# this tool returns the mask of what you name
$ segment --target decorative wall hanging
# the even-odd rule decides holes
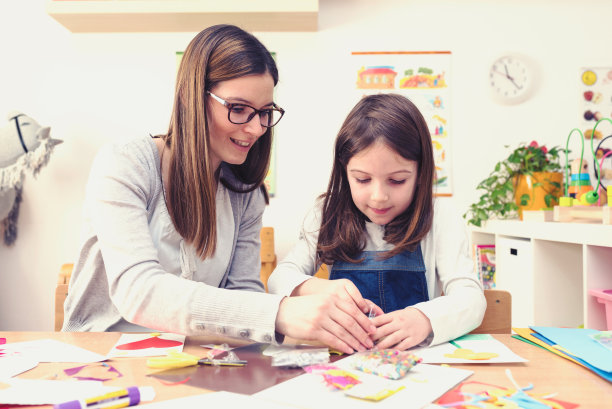
[[[33,176],[37,175],[41,168],[47,164],[54,147],[63,141],[50,138],[50,127],[41,127],[34,119],[20,112],[13,112],[8,115],[8,123],[0,129],[0,176],[0,222],[4,237],[4,243],[8,246],[12,245],[17,237],[17,223],[19,212],[19,208],[22,198],[23,184],[27,172],[31,172]]]

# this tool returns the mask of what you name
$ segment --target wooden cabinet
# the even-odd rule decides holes
[[[316,31],[318,27],[318,0],[170,0],[48,0],[46,8],[48,14],[74,33],[111,32],[198,32],[210,25],[223,23],[236,25],[248,31]]]
[[[523,327],[530,325],[576,327],[582,325],[586,327],[601,330],[607,329],[605,307],[587,292],[590,288],[612,289],[612,226],[596,224],[491,220],[483,228],[470,228],[472,244],[496,244],[496,280],[498,288],[508,290],[512,293],[513,313],[513,325]]]

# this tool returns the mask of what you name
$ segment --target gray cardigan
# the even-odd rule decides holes
[[[63,331],[147,331],[151,329],[188,335],[219,334],[262,342],[275,342],[275,321],[281,296],[264,293],[260,277],[260,230],[265,201],[260,189],[244,194],[227,190],[231,205],[230,218],[225,225],[233,225],[233,237],[228,235],[231,246],[229,261],[222,265],[223,271],[207,271],[208,265],[219,268],[218,264],[185,255],[193,254],[193,249],[183,241],[174,228],[167,213],[162,189],[159,153],[150,136],[106,145],[98,153],[93,163],[87,186],[83,212],[83,224],[81,248],[71,278],[68,296],[64,305],[65,315]],[[234,184],[238,184],[228,167],[222,167],[222,175]],[[192,264],[195,274],[180,273],[185,264]],[[224,221],[219,219],[218,226],[224,226]]]

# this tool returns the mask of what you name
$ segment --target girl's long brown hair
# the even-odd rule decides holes
[[[216,191],[215,171],[210,162],[208,114],[206,106],[206,92],[220,82],[255,74],[270,74],[276,86],[278,79],[277,67],[270,53],[256,37],[233,25],[216,25],[204,29],[190,42],[184,53],[178,70],[173,110],[167,135],[162,136],[169,151],[169,180],[166,199],[170,216],[177,231],[186,241],[194,246],[200,258],[205,259],[215,253],[217,235],[215,199]],[[244,163],[239,165],[229,165],[236,177],[244,185],[234,186],[224,179],[220,181],[230,190],[245,193],[261,187],[268,201],[263,182],[269,166],[272,140],[272,128],[268,128],[251,148]]]
[[[357,263],[366,243],[364,234],[366,218],[353,202],[346,170],[349,160],[355,155],[379,141],[406,159],[417,161],[418,180],[412,201],[407,210],[385,226],[384,240],[395,245],[393,249],[384,254],[385,259],[409,249],[413,250],[429,231],[432,225],[433,215],[433,182],[435,172],[431,137],[426,122],[418,109],[409,99],[397,94],[379,94],[365,97],[360,100],[347,116],[336,138],[333,167],[327,191],[323,195],[322,222],[318,237],[317,252],[318,262],[330,264],[337,260]]]

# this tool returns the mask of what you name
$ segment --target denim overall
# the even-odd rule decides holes
[[[381,260],[376,258],[381,252],[366,251],[361,254],[364,259],[361,263],[351,263],[343,261],[336,261],[332,266],[329,277],[330,280],[344,278],[351,280],[359,290],[364,298],[368,299],[380,307],[386,313],[407,307],[429,299],[425,272],[426,271],[420,245],[413,251],[406,251],[390,258]]]

